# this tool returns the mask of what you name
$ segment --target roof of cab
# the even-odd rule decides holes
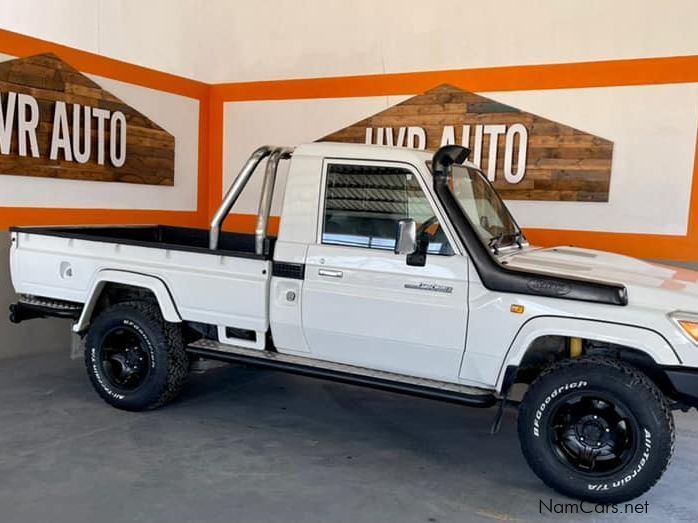
[[[326,158],[364,160],[376,160],[400,162],[406,162],[415,165],[431,161],[434,153],[427,151],[403,147],[355,143],[329,142],[315,142],[298,145],[294,150],[293,156],[305,155]],[[465,161],[462,165],[478,169],[478,167],[470,161]]]
[[[293,155],[319,156],[325,158],[337,158],[369,160],[398,161],[416,163],[432,160],[432,153],[410,148],[352,143],[328,142],[316,142],[297,146],[294,151]]]

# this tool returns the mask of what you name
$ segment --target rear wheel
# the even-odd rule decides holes
[[[114,305],[104,310],[91,325],[86,339],[85,361],[88,374],[95,389],[106,402],[120,409],[136,411],[154,409],[171,401],[179,392],[187,375],[188,362],[179,325],[164,321],[156,304],[143,301],[134,301]]]
[[[668,465],[673,451],[674,437],[674,420],[666,400],[654,384],[640,371],[616,360],[591,356],[558,363],[540,375],[529,387],[519,411],[518,428],[523,453],[532,469],[547,485],[568,496],[600,503],[618,503],[632,499],[644,493],[658,481]]]

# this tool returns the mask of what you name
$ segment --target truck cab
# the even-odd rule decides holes
[[[296,148],[287,183],[281,222],[275,248],[274,264],[296,264],[302,267],[304,279],[272,278],[270,298],[270,319],[272,330],[283,334],[275,337],[275,342],[282,349],[311,353],[323,359],[445,381],[459,382],[467,331],[469,262],[442,209],[429,187],[429,155],[415,151],[393,151],[384,147],[357,147],[341,144],[309,144]],[[396,234],[400,224],[411,232],[409,245],[397,245]],[[417,237],[422,242],[420,254],[415,254]],[[289,301],[290,295],[299,299]]]

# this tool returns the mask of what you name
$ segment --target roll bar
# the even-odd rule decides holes
[[[279,160],[291,158],[290,157],[294,149],[278,147],[270,155],[267,161],[259,205],[255,233],[255,252],[258,256],[263,254],[269,216],[271,211],[271,207]]]
[[[271,205],[279,160],[290,158],[294,148],[268,146],[264,145],[255,150],[244,164],[238,175],[226,193],[210,224],[209,243],[209,250],[217,250],[220,236],[220,230],[222,223],[239,197],[255,170],[262,160],[269,157],[265,171],[255,233],[255,253],[261,256],[264,252],[264,245],[269,215],[271,211]]]

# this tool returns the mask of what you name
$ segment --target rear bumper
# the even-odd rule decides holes
[[[664,370],[666,376],[669,381],[674,393],[673,398],[687,405],[698,408],[698,369],[689,369],[678,367],[665,367]]]
[[[55,300],[41,300],[36,302],[31,303],[20,301],[10,305],[9,310],[10,311],[9,318],[12,323],[18,323],[28,320],[38,318],[54,317],[78,320],[82,309],[82,305],[70,302],[66,302]]]

